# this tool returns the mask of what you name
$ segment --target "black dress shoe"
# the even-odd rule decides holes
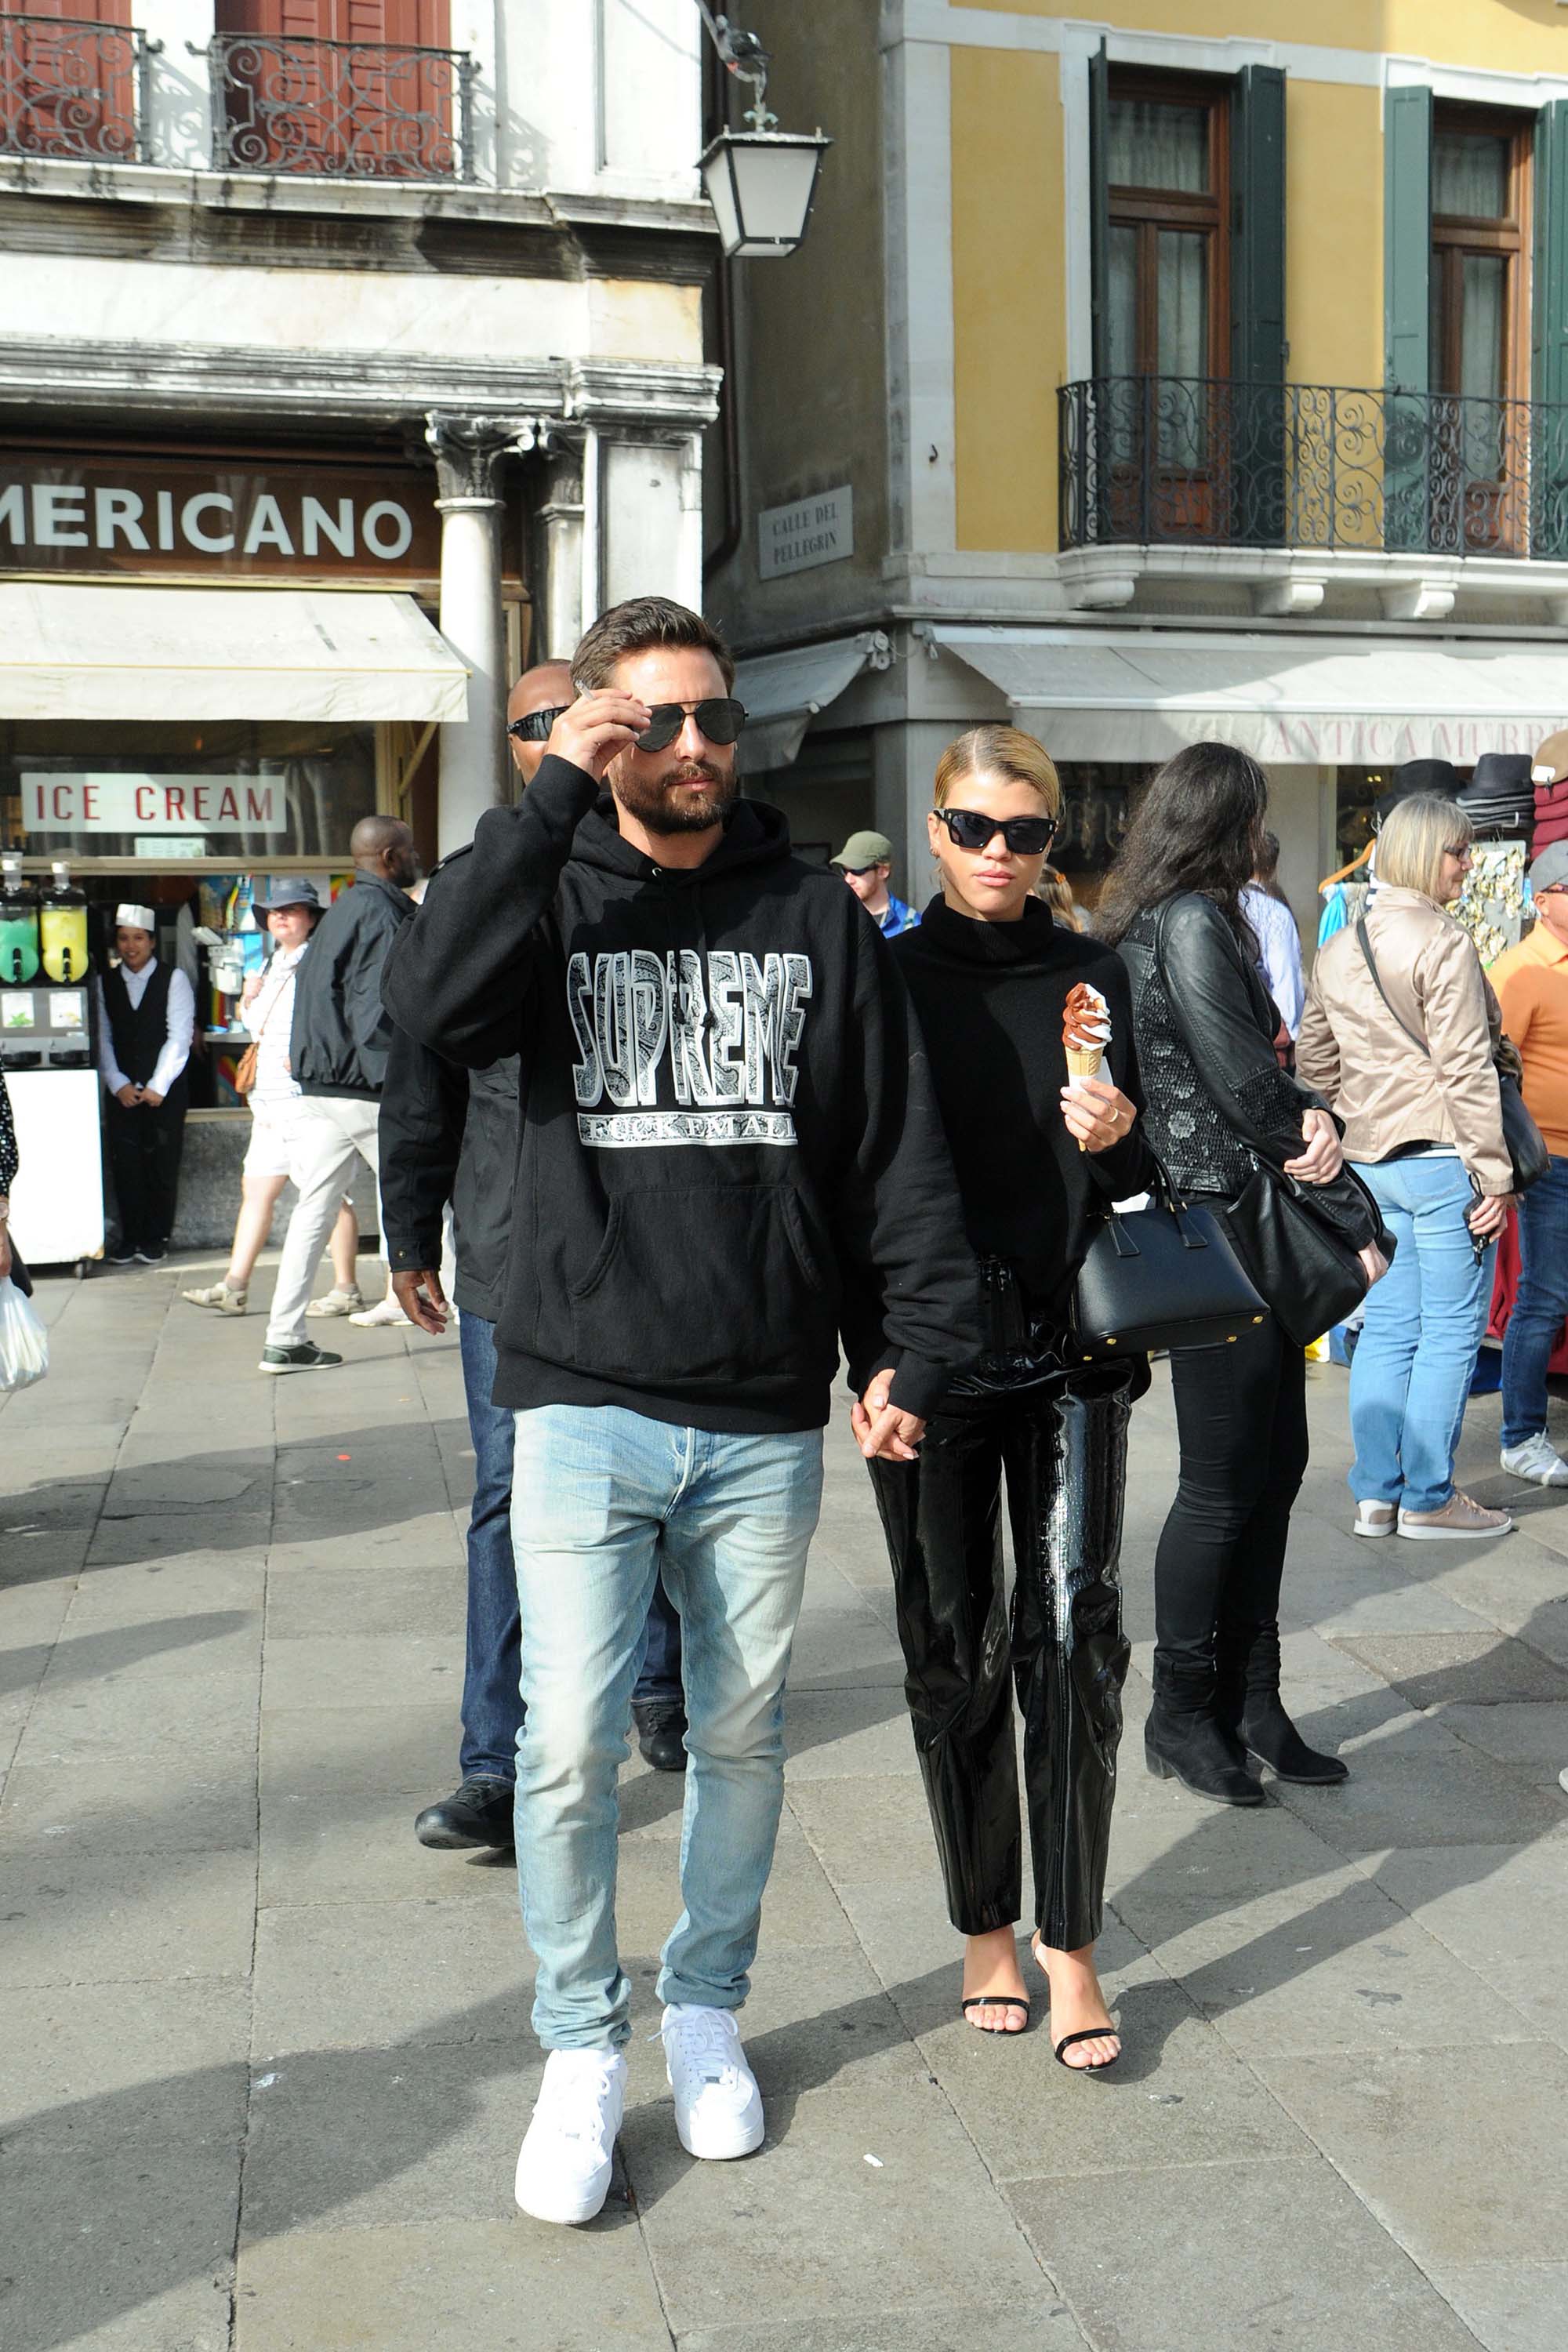
[[[513,1843],[514,1786],[510,1781],[487,1778],[468,1778],[452,1797],[426,1808],[416,1819],[415,1830],[417,1840],[427,1847],[445,1850],[470,1848],[510,1849]]]
[[[687,1756],[684,1740],[688,1726],[683,1705],[678,1700],[657,1700],[633,1704],[633,1715],[637,1728],[640,1753],[652,1769],[665,1772],[681,1772],[686,1769]]]

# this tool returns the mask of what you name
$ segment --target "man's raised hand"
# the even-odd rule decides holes
[[[602,689],[583,696],[560,713],[548,740],[547,753],[564,759],[601,782],[611,761],[628,748],[650,722],[649,706],[616,689]]]

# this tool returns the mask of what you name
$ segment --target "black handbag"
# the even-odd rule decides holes
[[[1268,1310],[1212,1211],[1181,1202],[1162,1168],[1146,1208],[1108,1215],[1090,1243],[1072,1287],[1069,1352],[1089,1362],[1156,1349],[1171,1350],[1226,1343],[1265,1320]]]
[[[1307,1347],[1341,1322],[1362,1302],[1369,1286],[1358,1253],[1314,1211],[1310,1189],[1254,1156],[1254,1173],[1237,1200],[1219,1213],[1231,1242],[1283,1332],[1297,1346]],[[1364,1194],[1375,1232],[1383,1223],[1374,1199],[1348,1167],[1341,1174]]]
[[[1523,1193],[1548,1173],[1552,1160],[1548,1145],[1524,1101],[1518,1076],[1505,1065],[1494,1061],[1500,1087],[1502,1133],[1512,1172],[1514,1194]],[[1401,1030],[1430,1061],[1428,1044],[1402,1018],[1387,994],[1375,963],[1364,917],[1356,925],[1357,938],[1372,978],[1383,1003]]]

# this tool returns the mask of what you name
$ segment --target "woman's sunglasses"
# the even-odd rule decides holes
[[[999,831],[1003,835],[1008,850],[1016,856],[1029,856],[1044,854],[1058,830],[1058,821],[1050,817],[1021,816],[1000,820],[976,812],[943,807],[933,812],[945,826],[954,845],[973,853],[984,850]]]

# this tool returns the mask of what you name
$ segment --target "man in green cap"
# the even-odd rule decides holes
[[[889,885],[891,869],[892,845],[886,835],[866,828],[853,834],[831,861],[886,936],[891,938],[920,923],[919,913],[890,892]]]

